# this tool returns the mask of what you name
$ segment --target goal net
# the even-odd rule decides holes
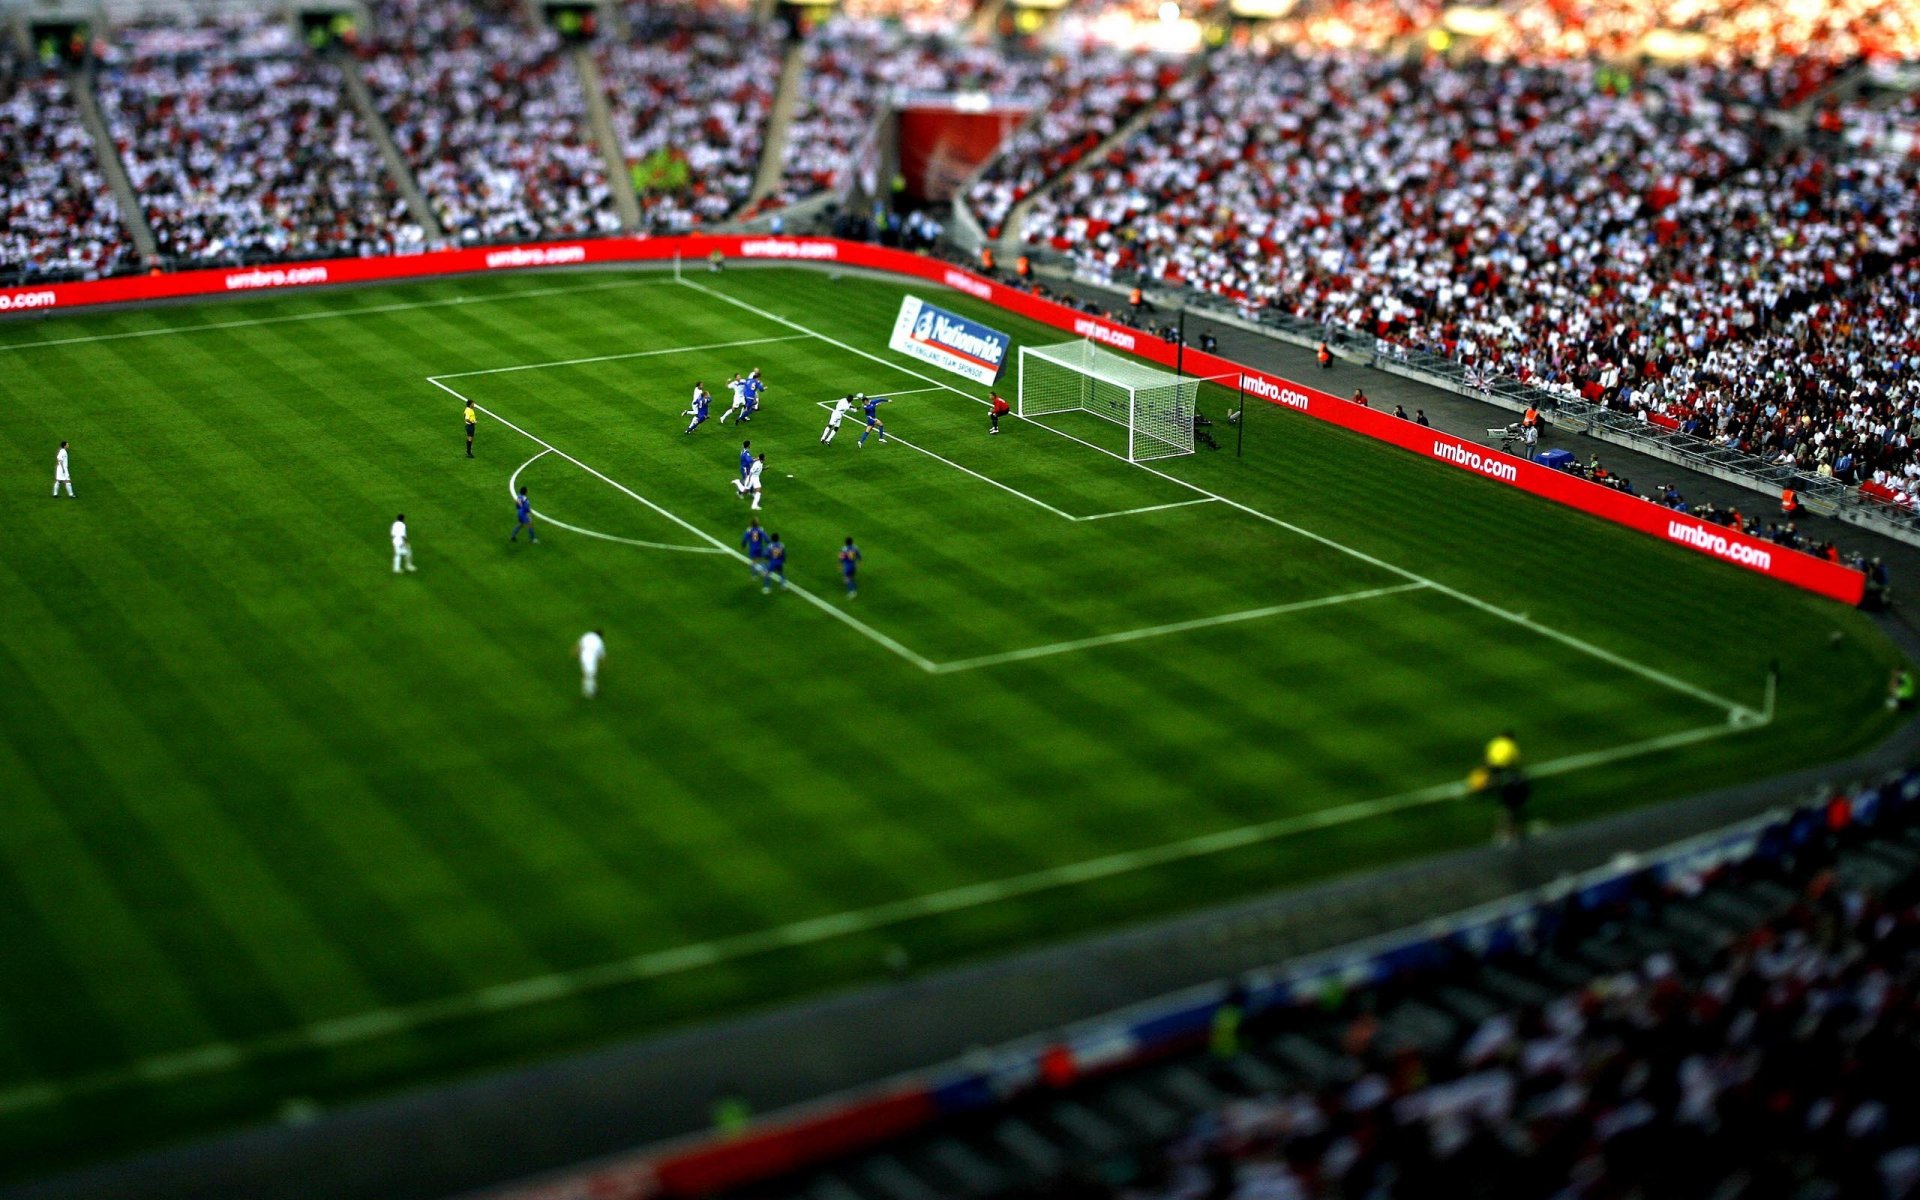
[[[1127,429],[1127,457],[1131,462],[1194,453],[1194,413],[1199,380],[1154,368],[1084,340],[1047,346],[1021,348],[1017,411],[1024,417],[1083,410]]]

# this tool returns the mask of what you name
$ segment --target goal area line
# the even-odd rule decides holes
[[[901,437],[889,431],[884,436],[887,443],[900,445],[1010,494],[1069,522],[1087,522],[1142,514],[1216,502],[1210,497],[1083,515],[1070,513],[1000,480],[954,461],[935,451]],[[875,391],[890,397],[944,389],[942,388]],[[818,400],[816,407],[829,410],[833,407],[832,402]]]

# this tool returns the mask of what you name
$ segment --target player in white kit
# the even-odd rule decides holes
[[[746,478],[734,482],[742,497],[752,495],[751,509],[756,510],[761,509],[762,489],[762,479],[766,455],[762,453],[755,457],[748,469]]]
[[[400,573],[404,570],[410,572],[415,570],[406,520],[403,513],[397,515],[390,529],[390,535],[394,552],[393,565],[393,573]]]
[[[601,630],[592,630],[581,636],[576,645],[576,650],[583,674],[582,687],[584,697],[593,698],[597,691],[597,672],[606,652]]]
[[[66,486],[68,496],[73,499],[74,495],[69,468],[69,442],[62,440],[58,449],[55,462],[55,472],[52,495],[58,497],[62,483]]]
[[[723,424],[727,423],[728,419],[738,414],[744,414],[746,408],[745,387],[745,382],[742,376],[736,374],[730,377],[727,385],[732,397],[732,403],[720,419]]]
[[[844,395],[836,400],[828,418],[828,422],[820,440],[822,444],[829,444],[838,433],[843,419],[847,411],[855,405],[852,395]]]

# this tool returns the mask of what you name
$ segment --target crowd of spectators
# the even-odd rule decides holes
[[[97,277],[138,266],[120,216],[64,76],[26,59],[0,38],[0,283]]]
[[[950,34],[972,17],[973,4],[956,5],[950,0],[843,0],[839,10],[844,16],[863,22],[886,22],[895,24],[910,33],[920,36]]]
[[[1901,158],[1920,154],[1920,90],[1895,96],[1877,96],[1832,107],[1823,112],[1820,119],[1822,132],[1857,152]]]
[[[1784,62],[1815,65],[1848,63],[1864,59],[1903,59],[1920,53],[1920,9],[1878,0],[1548,0],[1503,5],[1504,20],[1475,48],[1481,54],[1531,61],[1585,58],[1624,59],[1645,51],[1648,37],[1662,31],[1691,35],[1714,66],[1743,72]]]
[[[628,39],[609,39],[596,49],[596,60],[611,101],[610,115],[627,164],[636,168],[635,185],[646,228],[660,232],[675,232],[723,219],[747,202],[760,160],[768,116],[782,65],[776,32],[744,9],[722,6],[693,8],[636,2],[627,6]]]
[[[1208,85],[1168,106],[1112,158],[1072,177],[1037,203],[1025,225],[1029,241],[1052,244],[1095,273],[1132,275],[1215,293],[1246,309],[1353,327],[1390,345],[1432,351],[1464,363],[1482,379],[1498,373],[1678,427],[1750,453],[1816,470],[1859,481],[1909,467],[1908,428],[1920,396],[1911,272],[1889,269],[1920,252],[1920,163],[1799,146],[1717,109],[1709,116],[1677,110],[1654,87],[1607,88],[1594,64],[1413,63],[1356,55],[1246,51],[1217,55]]]
[[[360,49],[364,75],[400,149],[449,239],[465,243],[616,232],[619,225],[601,154],[585,124],[585,96],[554,32],[531,25],[527,14],[503,0],[471,4],[456,0],[384,0],[374,8],[377,35]]]
[[[1655,358],[1650,372],[1631,354],[1624,356],[1630,372],[1650,377],[1608,401],[1721,445],[1794,467],[1806,474],[1858,486],[1905,505],[1920,491],[1920,466],[1913,454],[1916,415],[1920,415],[1920,269],[1911,258],[1849,286],[1815,288],[1801,298],[1806,302],[1747,337],[1682,358],[1665,367]]]
[[[1082,53],[1059,58],[1053,66],[1051,93],[1045,108],[1009,139],[969,192],[966,200],[991,238],[999,236],[1001,223],[1016,204],[1083,160],[1094,149],[1180,81],[1184,67],[1152,56],[1089,48]]]
[[[1042,59],[1005,53],[993,46],[913,37],[895,23],[842,17],[815,32],[805,45],[802,90],[785,149],[784,176],[777,202],[785,203],[844,186],[889,99],[897,94],[975,92],[1003,101],[1048,86],[1050,64]]]
[[[1444,1050],[1420,1050],[1384,1038],[1363,996],[1350,1001],[1341,1045],[1355,1068],[1346,1080],[1314,1090],[1244,1095],[1202,1119],[1122,1185],[1087,1190],[1132,1200],[1304,1200],[1308,1197],[1484,1197],[1488,1200],[1638,1196],[1843,1197],[1900,1200],[1920,1190],[1920,1096],[1910,1084],[1920,1065],[1920,881],[1910,876],[1874,891],[1824,868],[1819,834],[1794,866],[1778,870],[1799,893],[1787,912],[1737,935],[1724,949],[1698,955],[1659,951],[1545,1002],[1492,1013]],[[1610,922],[1644,920],[1661,899],[1638,895],[1603,917]],[[1840,795],[1823,820],[1844,829],[1863,800]]]
[[[139,24],[116,29],[95,82],[102,112],[163,258],[173,265],[207,265],[280,258],[359,256],[417,251],[425,241],[346,94],[338,66],[304,52],[285,18],[250,11],[190,24]]]

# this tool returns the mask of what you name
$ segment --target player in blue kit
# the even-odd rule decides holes
[[[735,487],[740,490],[743,499],[746,494],[744,490],[754,459],[750,440],[743,440],[738,462],[739,472],[739,481]]]
[[[518,533],[523,529],[529,533],[529,544],[537,544],[537,537],[532,522],[533,513],[527,487],[523,485],[519,488],[516,505],[517,524],[510,536],[510,541],[517,541]]]
[[[746,409],[740,419],[741,424],[749,421],[759,408],[761,398],[767,388],[757,368],[753,368],[743,383],[740,391]]]
[[[711,396],[700,382],[695,381],[690,409],[681,415],[689,415],[693,419],[683,433],[690,434],[702,423],[708,419],[711,402]]]
[[[877,405],[891,402],[888,398],[876,396],[870,398],[859,395],[855,399],[863,401],[863,413],[867,423],[866,427],[857,443],[857,448],[863,447],[868,437],[877,433],[879,443],[884,444],[886,437],[884,424],[877,416]]]
[[[840,567],[842,572],[848,599],[857,597],[856,573],[862,554],[855,544],[854,539],[848,536],[839,554]]]
[[[750,522],[741,539],[741,544],[755,578],[761,574],[761,564],[767,553],[768,538],[767,531],[761,526],[756,518],[750,518]]]
[[[787,581],[784,571],[786,549],[776,531],[771,536],[766,552],[766,557],[760,573],[763,584],[763,594],[770,592],[773,580],[777,577],[783,590],[787,587]]]

